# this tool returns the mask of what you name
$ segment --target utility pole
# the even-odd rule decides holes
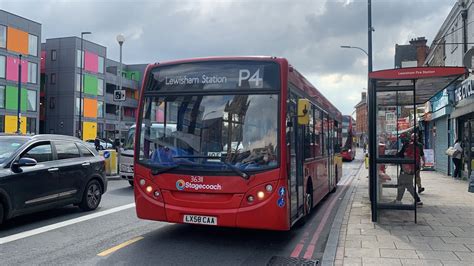
[[[19,54],[18,77],[18,93],[17,114],[17,134],[22,134],[21,129],[21,82],[22,76],[21,78],[22,66],[22,56],[23,55]]]

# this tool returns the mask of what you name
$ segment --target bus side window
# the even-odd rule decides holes
[[[314,113],[313,117],[314,121],[314,135],[315,153],[315,157],[321,156],[322,155],[321,150],[322,152],[322,138],[321,134],[322,132],[322,128],[321,113],[318,108],[314,108]]]

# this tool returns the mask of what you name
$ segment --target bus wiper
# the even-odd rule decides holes
[[[151,173],[153,174],[151,175],[158,175],[169,171],[177,168],[181,166],[182,165],[173,165],[173,166],[161,168],[153,168]]]
[[[224,164],[232,170],[243,178],[243,179],[248,180],[250,177],[250,175],[229,163],[227,162],[223,162]]]
[[[236,173],[244,179],[247,180],[249,179],[250,175],[244,171],[243,171],[238,168],[227,162],[223,162],[219,161],[220,162],[227,166],[230,169]],[[175,156],[172,158],[196,158],[215,159],[221,159],[221,157],[219,156],[215,156],[197,155],[188,155],[184,156]]]

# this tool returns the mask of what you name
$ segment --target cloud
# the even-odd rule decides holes
[[[123,59],[127,63],[148,63],[182,58],[223,55],[268,55],[285,57],[336,105],[343,113],[350,114],[359,100],[362,89],[366,87],[367,57],[363,52],[353,49],[340,49],[341,44],[367,48],[367,0],[283,0],[199,1],[105,0],[40,1],[24,0],[6,1],[0,2],[0,8],[39,22],[44,26],[42,39],[66,36],[79,36],[81,31],[92,31],[87,39],[108,47],[108,58],[117,59],[119,51],[115,37],[120,32],[126,36]],[[425,36],[431,42],[456,0],[373,0],[372,4],[373,24],[373,69],[394,68],[394,44],[407,44],[412,37]]]

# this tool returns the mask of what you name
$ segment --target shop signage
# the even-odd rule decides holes
[[[434,167],[435,162],[434,155],[434,150],[432,149],[424,149],[425,164],[425,168],[430,168]]]
[[[432,112],[435,112],[440,109],[448,105],[449,103],[449,98],[447,89],[444,89],[444,90],[436,94],[431,101],[432,104],[431,109]]]
[[[464,99],[465,99],[473,95],[474,95],[474,80],[471,78],[464,80],[460,85],[460,86],[455,89],[455,100],[456,104]]]

